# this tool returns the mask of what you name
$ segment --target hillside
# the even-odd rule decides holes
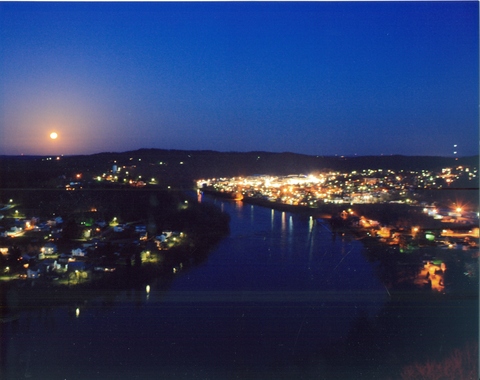
[[[461,165],[478,166],[478,156],[453,158],[449,157],[415,156],[403,156],[399,155],[346,157],[312,156],[293,153],[194,151],[152,149],[143,149],[139,150],[119,153],[109,152],[90,155],[53,157],[52,158],[33,156],[0,156],[0,188],[51,187],[57,177],[72,178],[80,172],[84,180],[111,170],[113,166],[122,167],[146,178],[156,178],[161,182],[176,185],[187,185],[195,179],[202,178],[242,176],[260,174],[286,175],[291,174],[305,174],[328,170],[347,172],[365,169],[420,170],[439,170],[444,167],[452,167]],[[478,182],[473,185],[478,186]]]

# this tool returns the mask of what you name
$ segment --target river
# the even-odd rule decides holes
[[[203,263],[180,271],[167,290],[153,282],[148,290],[110,291],[77,305],[38,309],[22,312],[20,319],[2,324],[2,379],[292,379],[371,378],[373,373],[387,375],[389,365],[396,365],[396,361],[382,355],[382,368],[368,363],[369,350],[378,355],[378,347],[369,347],[368,324],[381,313],[385,314],[390,295],[374,274],[374,265],[366,261],[362,253],[363,245],[349,235],[333,233],[327,224],[310,218],[233,201],[206,198],[199,201],[213,202],[231,216],[231,234],[219,243]],[[412,313],[399,324],[399,329],[406,329],[418,315]],[[397,332],[399,336],[418,333],[416,329]],[[358,356],[342,363],[342,355]],[[353,349],[346,342],[357,344]]]

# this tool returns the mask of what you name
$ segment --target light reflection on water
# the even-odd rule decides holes
[[[52,327],[45,329],[43,320],[36,317],[36,311],[28,312],[17,322],[6,326],[2,360],[5,372],[12,378],[24,378],[25,354],[30,354],[28,374],[35,378],[138,378],[158,378],[176,373],[178,378],[222,378],[227,374],[247,378],[253,373],[274,374],[279,371],[297,376],[293,368],[333,341],[344,338],[358,313],[363,310],[369,315],[375,314],[383,304],[386,294],[382,285],[376,280],[371,267],[362,256],[360,243],[332,233],[325,225],[310,218],[235,202],[212,200],[223,210],[231,214],[231,235],[221,242],[205,263],[180,274],[167,292],[152,283],[143,289],[123,292],[106,292],[104,297],[99,297],[71,310],[65,307],[46,310]]]

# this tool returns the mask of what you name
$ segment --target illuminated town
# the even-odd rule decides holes
[[[468,256],[474,258],[478,257],[479,238],[478,211],[460,203],[438,206],[434,203],[427,203],[419,194],[423,190],[439,190],[443,188],[455,187],[455,182],[461,179],[475,180],[478,168],[459,166],[454,168],[444,168],[438,173],[425,170],[419,172],[411,171],[375,170],[371,169],[347,173],[333,172],[319,173],[315,175],[297,175],[279,176],[259,175],[244,177],[201,179],[197,181],[197,188],[202,192],[268,207],[283,209],[283,205],[295,207],[287,210],[301,209],[313,215],[319,214],[324,218],[339,219],[342,225],[352,228],[363,237],[372,238],[389,247],[399,248],[401,252],[410,252],[421,248],[432,247],[449,250],[462,250]],[[423,264],[416,276],[414,282],[419,287],[427,287],[439,292],[445,291],[444,274],[447,268],[440,255],[425,254]],[[357,206],[373,204],[401,204],[409,207],[417,213],[415,217],[405,221],[402,226],[384,223],[362,214],[363,209]],[[476,266],[472,262],[465,266],[465,276],[477,276]],[[337,206],[328,208],[328,204]],[[328,209],[329,213],[321,212]]]
[[[0,38],[2,51],[0,153],[0,378],[119,380],[194,379],[291,380],[370,379],[480,379],[478,366],[480,249],[479,98],[479,5],[476,1],[372,1],[26,2],[6,1],[1,4]]]
[[[22,305],[4,309],[0,321],[7,323],[16,319],[20,310],[45,307],[42,300],[49,294],[56,294],[48,301],[51,306],[69,305],[70,314],[78,320],[88,314],[93,295],[135,289],[149,302],[156,292],[162,292],[201,268],[216,254],[228,262],[215,268],[215,275],[221,276],[245,258],[257,257],[260,267],[248,268],[254,279],[238,280],[247,288],[266,272],[272,272],[268,286],[275,281],[281,288],[283,280],[275,272],[278,262],[282,262],[292,282],[319,283],[310,289],[328,288],[333,275],[338,285],[358,281],[362,265],[373,268],[354,289],[374,279],[379,282],[379,298],[388,297],[394,306],[399,298],[419,297],[424,302],[442,302],[458,295],[477,297],[479,244],[478,173],[476,158],[375,157],[371,158],[329,157],[263,153],[237,153],[147,150],[121,153],[106,153],[101,156],[54,156],[4,159],[0,205],[0,283],[4,288],[21,292]],[[303,272],[290,271],[290,264],[309,251]],[[236,258],[229,262],[230,252],[240,246]],[[297,249],[300,255],[285,255],[284,250]],[[244,222],[252,226],[238,230],[238,224]],[[358,256],[350,255],[354,246]]]
[[[430,201],[424,196],[424,192],[456,189],[457,184],[477,181],[478,169],[474,166],[459,165],[443,168],[437,172],[430,170],[415,171],[411,170],[365,169],[348,172],[334,171],[320,171],[307,175],[299,174],[282,176],[258,175],[201,179],[195,181],[197,189],[206,194],[291,212],[307,213],[315,218],[330,220],[332,227],[339,226],[347,227],[356,234],[373,239],[386,247],[398,248],[403,252],[434,246],[446,250],[459,250],[476,255],[479,239],[478,210],[460,202],[450,203]],[[52,211],[50,219],[29,214],[12,198],[0,209],[5,216],[2,222],[2,254],[4,278],[50,278],[59,283],[73,284],[97,278],[102,275],[130,265],[154,264],[164,261],[166,251],[190,244],[186,231],[172,231],[165,227],[160,231],[149,229],[147,220],[123,220],[112,213],[99,212],[106,207],[100,202],[83,202],[81,206],[83,216],[76,219],[74,239],[67,244],[65,239],[71,232],[71,223]],[[172,167],[171,161],[146,162],[140,158],[130,157],[125,166],[113,161],[108,171],[89,174],[80,171],[57,180],[56,187],[69,192],[91,186],[121,186],[135,192],[158,188],[170,191],[169,181],[159,181],[160,172],[152,172],[150,168]],[[423,286],[427,277],[433,290],[444,291],[442,273],[447,269],[439,254],[426,259],[415,280],[416,285]],[[401,222],[377,217],[375,210],[379,205],[407,208],[414,213]],[[176,210],[185,210],[193,205],[185,198],[177,200]],[[175,274],[184,265],[179,260],[168,269]],[[465,270],[465,276],[476,276],[475,267],[470,265]],[[41,162],[62,162],[62,157],[46,157]],[[175,167],[185,167],[188,162],[178,161]],[[16,257],[18,264],[12,268],[12,257]]]
[[[333,172],[321,173],[313,175],[292,175],[280,177],[276,176],[261,175],[244,177],[203,179],[197,181],[197,188],[211,188],[216,191],[235,194],[239,197],[253,197],[290,205],[316,207],[327,203],[340,204],[400,203],[411,204],[416,204],[415,190],[438,189],[447,188],[463,177],[471,180],[477,177],[477,168],[459,166],[455,168],[444,168],[440,173],[424,170],[420,172],[411,171],[375,170],[371,169],[347,173]]]

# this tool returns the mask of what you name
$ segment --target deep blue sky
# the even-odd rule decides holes
[[[459,156],[478,154],[479,57],[478,44],[479,2],[420,2],[216,3],[1,3],[0,7],[0,154],[72,154],[131,150],[139,148],[208,149],[223,151],[288,151],[315,155],[392,154],[452,155],[456,143]],[[53,130],[59,133],[57,141],[47,137]]]

